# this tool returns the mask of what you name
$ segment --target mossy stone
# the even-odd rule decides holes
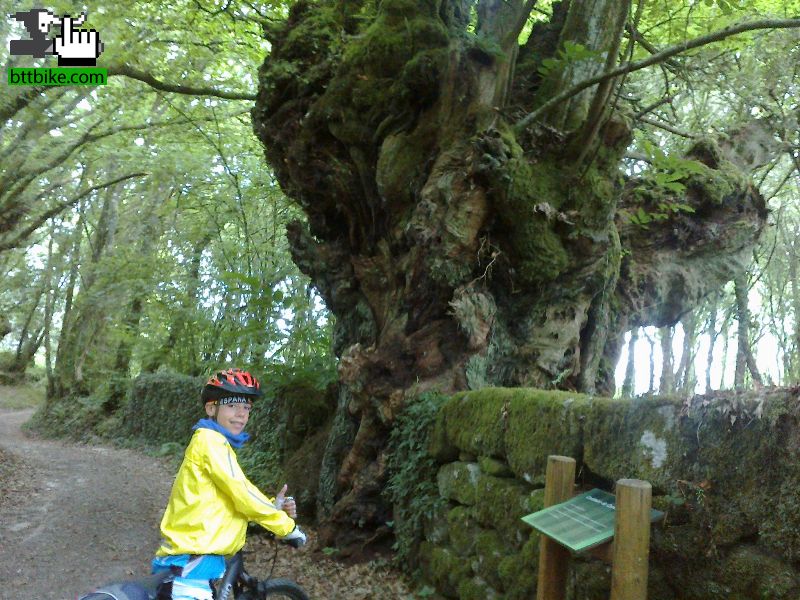
[[[427,449],[429,455],[441,464],[447,463],[456,460],[459,456],[459,451],[455,443],[448,438],[446,422],[447,414],[444,410],[440,410],[437,415],[429,436]]]
[[[495,529],[505,540],[510,547],[519,547],[525,540],[531,528],[520,519],[533,511],[534,504],[530,486],[515,479],[493,477],[489,475],[481,474],[478,479],[475,507],[476,518],[481,525]]]
[[[605,563],[581,557],[573,560],[571,568],[573,575],[570,579],[569,593],[571,597],[583,600],[606,600],[610,597],[611,567]]]
[[[442,502],[437,504],[432,513],[423,517],[423,530],[422,535],[425,540],[437,545],[446,545],[449,541],[449,527],[447,516],[453,505],[445,502]],[[394,509],[395,522],[395,532],[399,531],[405,525],[402,521],[402,516],[405,512],[396,508]]]
[[[513,473],[507,463],[498,459],[486,457],[478,457],[478,463],[482,472],[488,475],[499,477],[513,477]]]
[[[447,513],[448,537],[450,541],[449,547],[458,555],[464,557],[470,556],[474,554],[476,543],[476,538],[479,531],[478,525],[474,517],[472,509],[464,506],[456,506]]]
[[[448,549],[434,546],[427,542],[423,542],[420,548],[421,564],[423,568],[423,572],[435,586],[437,590],[446,596],[452,598],[458,597],[458,589],[462,580],[470,579],[473,575],[469,562],[464,560]]]
[[[465,579],[483,581],[504,598],[531,598],[535,590],[539,537],[518,518],[542,507],[544,489],[526,483],[544,477],[547,455],[556,453],[575,456],[579,463],[578,476],[589,474],[589,482],[634,477],[653,483],[653,505],[669,514],[651,529],[649,596],[653,600],[695,600],[800,599],[800,574],[796,566],[800,551],[800,423],[795,392],[722,393],[687,404],[669,397],[617,400],[538,390],[488,388],[457,395],[458,401],[445,403],[450,412],[439,424],[446,445],[479,462],[450,463],[448,477],[442,476],[449,497],[472,503],[453,513],[447,528],[459,528],[463,539],[447,551],[467,561],[471,574]],[[576,559],[574,599],[607,598],[609,576],[602,564]],[[452,594],[474,592],[475,585],[461,579]],[[516,477],[499,477],[490,473],[502,473],[503,458]],[[514,553],[516,535],[527,535],[527,541]]]
[[[676,474],[686,467],[686,455],[693,451],[691,443],[687,445],[684,432],[679,425],[680,402],[667,399],[651,399],[634,403],[624,400],[598,399],[584,415],[584,461],[590,471],[612,481],[625,478],[635,478],[647,480],[655,487],[668,490],[680,476]]]
[[[548,455],[561,455],[576,458],[581,455],[583,418],[588,406],[593,403],[593,399],[581,394],[555,391],[525,390],[526,393],[517,393],[512,396],[508,404],[508,426],[505,439],[508,463],[515,474],[522,479],[534,485],[544,485]]]
[[[482,529],[477,533],[475,550],[476,558],[473,567],[474,572],[496,590],[503,591],[503,585],[499,575],[499,568],[501,560],[510,554],[511,548],[496,530]]]
[[[466,579],[461,581],[458,588],[458,594],[459,600],[492,600],[500,597],[498,594],[486,581],[479,577],[474,577],[470,579]]]
[[[743,546],[733,550],[724,562],[720,572],[720,581],[731,588],[731,598],[737,599],[780,600],[797,599],[800,594],[798,576],[790,565],[752,546]]]
[[[538,573],[538,567],[540,540],[539,534],[532,531],[528,538],[520,551],[501,559],[498,566],[498,577],[508,600],[528,600],[535,596]]]
[[[443,465],[436,476],[440,495],[444,498],[466,505],[474,505],[476,500],[477,485],[480,474],[480,469],[476,463],[455,462]]]
[[[447,441],[461,451],[477,456],[505,456],[504,439],[504,431],[506,422],[503,411],[505,402],[511,391],[500,388],[487,389],[468,393],[457,394],[442,407],[443,417],[442,426],[444,427]]]

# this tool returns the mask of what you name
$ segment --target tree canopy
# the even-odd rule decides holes
[[[324,310],[308,282],[289,261],[283,223],[300,214],[277,188],[251,132],[249,110],[254,96],[256,64],[269,47],[260,34],[261,13],[233,15],[189,2],[169,5],[96,3],[88,8],[89,22],[107,42],[99,64],[109,70],[107,86],[47,88],[3,87],[3,106],[0,255],[8,274],[1,301],[13,332],[17,367],[23,367],[40,348],[54,372],[50,390],[57,395],[90,393],[111,375],[126,380],[130,372],[168,367],[185,373],[201,373],[227,361],[245,362],[260,370],[273,360],[312,362],[329,355]],[[32,66],[31,57],[5,56],[6,66]],[[69,2],[51,6],[57,15],[76,10]],[[24,33],[5,22],[5,37]],[[46,59],[35,64],[50,67]]]

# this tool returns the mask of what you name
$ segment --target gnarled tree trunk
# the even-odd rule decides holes
[[[341,397],[323,468],[320,503],[335,529],[370,528],[391,517],[380,495],[385,475],[385,440],[409,395],[433,388],[448,391],[487,385],[553,387],[604,393],[612,389],[614,368],[624,332],[633,327],[673,325],[695,302],[743,269],[766,218],[762,198],[710,142],[698,143],[687,156],[701,163],[700,173],[686,178],[681,197],[620,173],[621,158],[631,139],[629,118],[609,103],[613,82],[585,89],[525,128],[517,125],[524,114],[580,81],[614,67],[629,5],[617,0],[574,0],[556,5],[552,22],[536,25],[526,44],[519,46],[517,39],[534,3],[520,0],[384,0],[380,1],[299,0],[282,26],[268,32],[273,49],[260,74],[260,90],[252,120],[283,189],[302,206],[309,219],[288,228],[294,260],[312,279],[337,319],[335,347],[340,357]],[[541,75],[538,68],[569,41],[600,57]],[[655,212],[664,200],[693,207],[644,226],[624,216],[642,209]]]

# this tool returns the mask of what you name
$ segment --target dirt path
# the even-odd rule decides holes
[[[5,457],[5,464],[0,466],[0,600],[73,600],[103,583],[145,574],[159,539],[158,525],[174,474],[165,462],[133,451],[30,438],[21,433],[21,425],[30,418],[32,411],[13,411],[0,408],[0,462]],[[292,578],[304,586],[314,600],[393,600],[414,598],[402,576],[380,564],[342,565],[328,558],[314,546],[315,532],[307,527],[311,544],[297,552],[284,548],[279,554],[274,576]],[[248,542],[247,563],[254,574],[262,576],[269,572],[272,547],[263,539],[256,538]]]
[[[160,538],[157,527],[173,478],[162,462],[130,451],[25,438],[19,428],[31,416],[31,411],[13,412],[0,410],[0,447],[21,461],[11,489],[5,490],[0,520],[0,597],[48,600],[73,600],[101,583],[144,573]]]

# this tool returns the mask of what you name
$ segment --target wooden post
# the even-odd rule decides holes
[[[650,539],[650,517],[652,489],[650,483],[641,480],[629,479],[622,479],[617,482],[616,491],[616,519],[613,551],[611,600],[646,600],[647,596],[649,543]]]
[[[548,537],[541,535],[537,593],[537,600],[564,600],[566,596],[566,587],[570,556],[569,550]],[[547,462],[544,504],[544,508],[566,501],[573,496],[576,462],[573,458],[561,456],[550,455]]]

